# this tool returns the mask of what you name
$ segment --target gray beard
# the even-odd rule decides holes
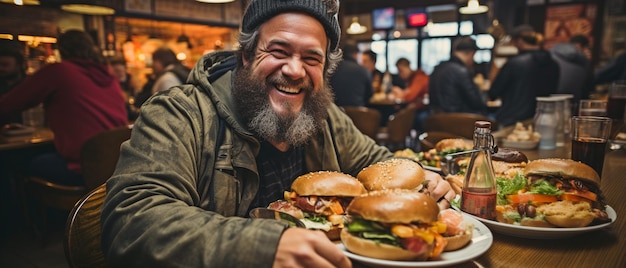
[[[313,135],[319,131],[321,124],[327,116],[327,110],[333,99],[332,92],[325,82],[323,89],[315,93],[311,87],[305,87],[306,99],[300,112],[296,114],[280,114],[275,112],[271,106],[268,95],[268,89],[272,83],[265,81],[261,82],[253,76],[249,67],[239,67],[234,74],[233,93],[237,107],[237,112],[242,116],[250,130],[264,140],[280,143],[285,142],[291,146],[299,146],[305,144]],[[289,102],[285,102],[281,104],[289,109],[291,105]],[[277,78],[267,78],[270,80]]]

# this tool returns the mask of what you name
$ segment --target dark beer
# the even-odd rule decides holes
[[[602,139],[590,138],[580,138],[576,140],[572,140],[572,159],[586,164],[591,166],[601,177],[604,160],[607,141]]]
[[[626,97],[610,97],[608,98],[607,107],[607,116],[613,119],[623,119],[624,117],[625,108],[626,104]]]

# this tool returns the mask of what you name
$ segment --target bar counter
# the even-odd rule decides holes
[[[509,236],[492,231],[493,236],[493,244],[487,251],[477,258],[468,262],[451,266],[452,267],[579,267],[626,267],[626,201],[622,198],[626,197],[626,148],[614,151],[608,151],[605,158],[601,186],[607,204],[615,210],[617,215],[616,221],[606,228],[566,238],[552,239],[534,239]],[[530,160],[542,158],[570,158],[571,144],[552,150],[522,150]],[[353,261],[354,267],[371,267],[360,263]]]

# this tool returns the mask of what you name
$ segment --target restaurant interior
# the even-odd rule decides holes
[[[575,34],[582,34],[590,40],[590,62],[594,69],[600,68],[626,50],[626,2],[622,0],[430,0],[415,1],[394,0],[340,0],[339,18],[342,42],[354,41],[361,51],[371,50],[377,53],[376,70],[398,74],[395,62],[401,58],[408,58],[412,69],[420,69],[430,75],[438,64],[450,59],[453,41],[457,36],[470,36],[476,40],[478,50],[474,56],[475,81],[484,94],[503,65],[519,52],[511,42],[510,34],[515,25],[528,24],[545,37],[544,49],[565,41]],[[133,91],[138,92],[153,72],[151,54],[160,47],[166,46],[175,52],[177,59],[190,68],[205,54],[215,51],[236,49],[239,24],[248,0],[97,0],[85,1],[63,0],[0,0],[0,41],[12,40],[18,43],[27,60],[28,74],[36,73],[41,67],[61,60],[56,43],[60,34],[70,29],[81,29],[89,33],[108,58],[123,58],[133,78]],[[534,259],[528,267],[625,267],[626,229],[626,208],[618,198],[626,189],[626,144],[607,150],[602,184],[607,200],[619,216],[612,228],[554,240],[531,240],[494,233],[492,247],[484,254],[462,263],[452,263],[460,267],[519,267],[518,259]],[[49,212],[47,231],[27,226],[21,209],[10,209],[14,222],[4,226],[3,235],[0,241],[0,267],[69,267],[63,247],[67,210]],[[381,144],[394,149],[410,148],[416,150],[433,148],[436,141],[448,137],[472,139],[473,122],[484,118],[476,117],[452,124],[457,129],[447,129],[452,135],[437,136],[438,129],[431,128],[431,137],[406,127],[392,127],[400,118],[388,117],[401,108],[392,99],[390,103],[380,104],[385,123],[373,125],[370,136]],[[565,146],[551,150],[523,149],[529,158],[570,157],[571,147],[567,141]],[[0,145],[0,160],[11,159],[22,150],[38,150],[30,147],[38,144],[30,139],[15,147]],[[596,85],[590,98],[606,101],[609,85]],[[493,129],[495,138],[504,138],[513,128],[501,129],[494,122]],[[551,254],[564,254],[560,259],[569,258],[566,266],[550,259]],[[381,263],[357,262],[354,267],[375,267]],[[371,116],[365,115],[364,124],[371,124]],[[494,101],[489,108],[495,110],[500,104]],[[48,132],[34,138],[46,140]],[[42,148],[49,148],[52,144],[48,141]],[[9,162],[4,162],[0,168],[7,168]],[[403,134],[394,136],[393,130]],[[443,262],[442,266],[447,266],[452,262]]]

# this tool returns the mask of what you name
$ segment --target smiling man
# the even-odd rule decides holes
[[[198,61],[190,76],[190,84],[175,87],[157,94],[142,106],[142,113],[135,123],[131,140],[122,145],[119,163],[114,175],[107,183],[107,195],[102,214],[102,231],[103,249],[109,265],[125,267],[146,266],[173,267],[351,267],[350,260],[322,232],[295,228],[278,221],[246,218],[252,208],[265,206],[281,198],[296,177],[309,172],[322,170],[337,171],[355,175],[366,166],[392,157],[392,153],[358,131],[350,119],[333,104],[328,79],[342,56],[338,46],[340,31],[336,18],[337,4],[334,0],[252,0],[244,15],[239,38],[240,47],[236,52],[222,51],[207,55]],[[449,199],[455,195],[449,185],[433,172],[429,178],[432,197],[438,200],[441,196]]]

